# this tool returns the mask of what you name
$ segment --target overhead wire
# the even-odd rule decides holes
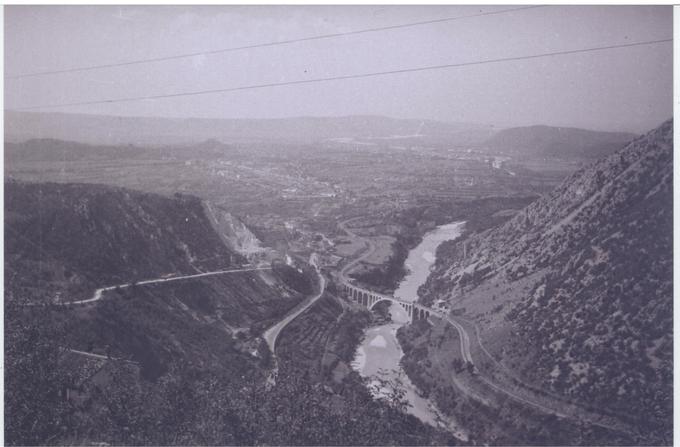
[[[307,84],[374,77],[417,72],[456,68],[534,59],[602,51],[672,42],[672,38],[628,43],[549,52],[528,55],[507,57],[457,63],[445,64],[354,74],[288,81],[254,84],[232,87],[183,92],[149,95],[75,102],[40,105],[16,108],[11,109],[21,111],[67,107],[139,101],[223,93],[258,89]]]
[[[329,39],[378,32],[449,22],[471,18],[504,14],[519,11],[547,7],[544,5],[534,5],[495,11],[489,11],[466,15],[450,17],[371,28],[290,39],[211,50],[150,58],[145,58],[119,62],[51,70],[38,71],[20,74],[5,76],[5,79],[16,79],[95,70],[135,65],[190,58],[200,56],[213,55],[252,49],[270,47],[325,39]]]

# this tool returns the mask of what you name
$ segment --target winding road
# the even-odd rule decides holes
[[[470,349],[470,339],[468,334],[466,330],[457,322],[451,318],[447,316],[443,316],[442,318],[457,329],[459,335],[461,356],[462,356],[464,362],[468,362],[474,365],[474,361],[471,354]]]
[[[355,239],[359,240],[363,242],[367,245],[366,251],[362,255],[346,264],[339,273],[343,281],[348,282],[349,280],[346,275],[348,271],[361,262],[368,258],[375,250],[375,246],[373,242],[366,238],[360,236],[356,234],[347,228],[346,224],[354,220],[360,219],[363,216],[359,216],[344,221],[339,224],[339,227],[344,231],[351,237]]]
[[[326,281],[322,274],[319,271],[316,261],[316,257],[314,253],[310,257],[310,264],[315,268],[319,282],[319,289],[318,293],[308,298],[301,303],[280,321],[265,331],[263,336],[271,352],[275,355],[275,347],[278,336],[285,327],[313,304],[323,295],[325,288]]]

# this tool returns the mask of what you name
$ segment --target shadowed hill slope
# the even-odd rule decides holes
[[[181,195],[170,198],[113,187],[79,184],[37,184],[8,182],[5,186],[6,281],[9,300],[20,296],[25,300],[52,300],[71,301],[90,297],[95,288],[159,277],[168,274],[191,274],[236,267],[245,260],[225,246],[212,227],[198,198]]]
[[[8,182],[5,218],[6,237],[5,358],[7,384],[5,434],[9,444],[29,445],[61,443],[78,444],[103,441],[116,444],[240,444],[249,436],[240,425],[230,426],[240,420],[235,409],[213,415],[218,399],[200,387],[220,381],[221,392],[236,393],[246,389],[263,387],[268,371],[269,353],[258,332],[274,323],[302,300],[309,286],[295,269],[279,262],[265,270],[239,269],[244,260],[226,247],[207,219],[204,205],[195,197],[177,195],[171,198],[113,187],[79,184],[33,184]],[[168,276],[229,269],[230,273],[137,285],[103,292],[101,300],[78,306],[24,306],[28,303],[45,303],[91,297],[94,288]],[[210,427],[201,426],[201,419],[216,419]],[[85,368],[83,359],[93,360],[98,366]],[[242,405],[249,409],[247,398],[241,398]],[[224,400],[218,405],[229,406]]]

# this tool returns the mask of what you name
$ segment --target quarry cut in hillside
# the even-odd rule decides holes
[[[256,260],[263,257],[267,254],[273,255],[273,250],[263,246],[261,241],[250,230],[244,223],[230,213],[206,201],[204,204],[206,214],[211,221],[216,231],[226,245],[231,249],[250,260]]]

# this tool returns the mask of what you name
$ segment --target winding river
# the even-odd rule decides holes
[[[408,412],[419,418],[423,422],[446,429],[459,439],[467,440],[467,435],[455,420],[440,413],[429,400],[420,396],[416,388],[403,371],[400,362],[403,352],[396,337],[398,328],[409,322],[408,314],[399,306],[393,304],[390,308],[392,323],[372,327],[367,330],[363,341],[357,350],[352,367],[364,377],[375,378],[382,369],[386,378],[393,378],[401,373],[407,399],[410,405]],[[464,222],[456,222],[440,226],[426,234],[420,244],[410,251],[405,263],[408,272],[393,295],[405,301],[415,301],[417,297],[417,290],[426,280],[435,261],[436,249],[442,242],[458,238],[463,231]],[[371,384],[376,384],[375,379]]]

